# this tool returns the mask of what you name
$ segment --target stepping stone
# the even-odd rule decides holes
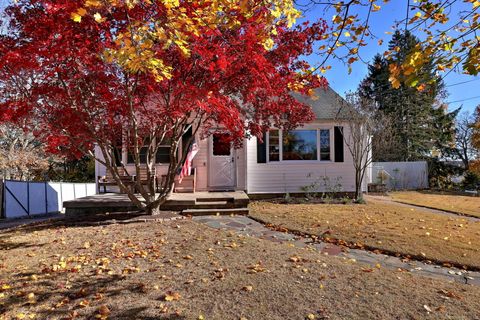
[[[230,222],[225,225],[236,228],[240,228],[245,227],[245,225],[241,223],[235,222]]]
[[[341,248],[338,246],[326,245],[321,251],[321,253],[326,253],[333,256],[341,254],[342,252]]]

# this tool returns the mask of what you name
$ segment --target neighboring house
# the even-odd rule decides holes
[[[312,107],[313,111],[316,116],[315,120],[289,132],[272,128],[267,132],[262,142],[255,138],[245,139],[242,148],[234,149],[222,139],[221,134],[215,134],[203,139],[196,137],[199,150],[194,159],[192,167],[196,169],[196,191],[231,190],[243,190],[249,194],[301,193],[303,187],[315,184],[318,192],[329,191],[328,185],[341,184],[341,191],[352,193],[355,189],[355,173],[351,156],[344,142],[342,134],[348,135],[347,119],[340,120],[343,99],[330,88],[325,89],[317,89],[314,97],[296,96],[300,101]],[[166,173],[168,164],[168,146],[160,149],[157,159],[156,171],[158,177]],[[128,154],[124,151],[121,158],[129,171],[134,172],[135,169]],[[105,176],[105,167],[96,162],[96,176]],[[325,186],[324,177],[328,177],[327,189]],[[362,190],[366,189],[367,177]],[[100,151],[96,150],[98,156]]]

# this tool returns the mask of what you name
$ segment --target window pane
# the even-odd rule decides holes
[[[279,130],[270,130],[269,133],[269,161],[279,161],[279,154],[280,150],[279,145]]]
[[[213,155],[216,156],[230,156],[231,154],[231,143],[228,135],[224,134],[214,134],[213,137]]]
[[[146,156],[148,149],[147,147],[141,147],[139,155],[141,165],[146,163]],[[130,151],[128,152],[127,163],[130,163],[128,164],[134,163],[134,160],[133,151]]]
[[[157,151],[156,158],[156,163],[169,163],[170,161],[170,154],[169,156],[170,151],[170,147],[159,147]]]
[[[326,129],[324,130],[320,130],[320,159],[323,160],[331,160],[330,155],[330,130]]]
[[[317,134],[316,130],[293,130],[288,132],[284,132],[283,143],[283,160],[317,160]]]

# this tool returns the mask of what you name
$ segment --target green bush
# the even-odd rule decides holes
[[[471,171],[467,171],[464,176],[464,179],[462,183],[462,187],[465,189],[471,190],[475,190],[480,189],[480,176],[475,173]]]
[[[460,175],[464,172],[464,168],[445,162],[439,160],[435,158],[431,158],[427,160],[428,164],[428,175],[430,188],[435,189],[439,189],[444,190],[449,189],[453,189],[456,185],[451,181],[451,177]]]

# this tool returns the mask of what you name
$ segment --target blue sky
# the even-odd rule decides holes
[[[360,54],[365,61],[371,61],[376,53],[383,53],[386,49],[391,36],[384,33],[388,31],[392,31],[392,25],[397,21],[404,19],[406,14],[406,0],[392,0],[388,3],[383,5],[380,11],[372,14],[370,25],[374,35],[384,40],[384,44],[380,47],[376,40],[367,40],[368,45],[362,48]],[[480,77],[460,74],[459,72],[451,72],[444,79],[449,96],[445,99],[449,104],[449,109],[453,110],[461,106],[463,111],[473,112],[476,106],[480,104]],[[351,74],[348,74],[348,69],[344,64],[339,61],[332,60],[328,62],[333,68],[325,74],[332,88],[342,95],[348,91],[354,91],[357,87],[359,83],[367,74],[367,65],[361,62],[357,62],[353,66]],[[329,23],[332,18],[333,12],[324,13],[322,9],[318,9],[306,13],[306,19],[312,22],[319,18],[323,18]],[[312,64],[321,61],[321,57],[316,56],[309,59]],[[459,9],[462,9],[463,3],[452,12],[455,18]],[[353,11],[353,13],[365,14],[362,11],[358,12]],[[474,99],[468,99],[473,97],[478,97]],[[412,16],[415,12],[409,14]]]
[[[385,34],[386,31],[391,31],[392,26],[396,20],[400,20],[404,18],[406,13],[406,0],[391,0],[388,4],[383,4],[380,11],[373,14],[370,25],[374,35],[384,40],[384,44],[380,47],[376,40],[369,40],[367,46],[361,49],[360,54],[365,61],[370,61],[376,53],[382,52],[386,50],[390,35]],[[462,106],[463,111],[473,112],[475,107],[480,104],[480,76],[475,76],[464,75],[457,72],[451,72],[444,80],[446,84],[449,95],[446,100],[449,104],[449,109],[452,110]],[[360,82],[367,74],[367,65],[361,62],[357,62],[353,67],[352,73],[348,75],[348,68],[342,63],[333,59],[328,62],[333,68],[327,72],[326,76],[332,88],[342,95],[346,92],[355,90]],[[315,10],[306,13],[305,19],[312,21],[322,18],[330,22],[334,12],[324,12],[319,5]],[[314,64],[322,59],[322,57],[316,56],[312,56],[309,60]],[[8,0],[0,0],[0,11],[8,2]],[[456,7],[457,11],[461,8]]]

